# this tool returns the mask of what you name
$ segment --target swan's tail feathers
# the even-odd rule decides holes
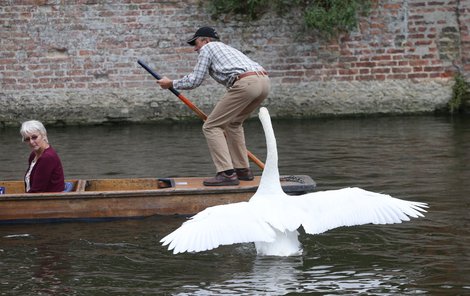
[[[271,256],[294,256],[301,255],[303,251],[300,243],[298,239],[299,234],[298,231],[287,231],[281,232],[275,229],[276,235],[276,239],[272,242],[255,242],[257,253],[258,255]]]

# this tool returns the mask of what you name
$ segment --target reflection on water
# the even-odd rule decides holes
[[[97,223],[76,223],[25,225],[0,225],[0,295],[226,295],[278,295],[304,293],[323,295],[409,295],[414,294],[441,295],[470,295],[470,219],[468,213],[470,198],[468,183],[470,176],[470,120],[462,118],[410,117],[364,119],[337,119],[273,122],[277,139],[281,174],[307,174],[314,178],[320,190],[357,186],[370,190],[387,193],[400,198],[430,203],[430,209],[425,218],[397,225],[378,226],[372,225],[336,229],[317,236],[300,235],[305,252],[302,256],[286,258],[258,257],[252,244],[219,247],[211,252],[173,255],[157,242],[186,220],[182,217],[165,217]],[[213,169],[199,124],[147,125],[49,128],[51,142],[61,155],[68,178],[160,177],[202,175],[213,175]],[[0,129],[0,179],[22,179],[29,150],[21,142],[17,129]],[[249,149],[262,160],[265,156],[264,137],[258,120],[247,123],[247,141]]]

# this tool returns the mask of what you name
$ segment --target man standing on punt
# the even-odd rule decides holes
[[[217,103],[202,127],[217,173],[215,177],[204,180],[204,186],[215,186],[238,185],[240,180],[253,180],[253,173],[250,169],[245,142],[243,123],[268,95],[270,88],[270,80],[265,70],[258,64],[236,49],[219,41],[219,36],[215,29],[210,27],[200,27],[192,38],[187,41],[199,55],[193,72],[180,79],[172,80],[164,77],[156,82],[164,89],[168,89],[172,87],[179,89],[194,89],[201,85],[208,73],[216,81],[226,87],[227,91]]]

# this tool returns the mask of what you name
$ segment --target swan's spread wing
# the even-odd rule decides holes
[[[272,242],[275,238],[275,234],[272,228],[265,222],[259,219],[255,212],[247,201],[238,203],[216,206],[208,208],[194,216],[189,220],[184,223],[177,229],[162,239],[161,240],[164,246],[169,245],[168,250],[173,249],[174,254],[185,252],[198,252],[212,249],[222,245],[259,241]]]
[[[332,190],[321,192],[310,193],[299,197],[296,203],[305,210],[305,214],[302,224],[306,232],[312,234],[318,234],[337,227],[370,224],[385,224],[400,223],[403,221],[409,221],[411,217],[415,218],[423,216],[422,212],[426,212],[427,205],[424,203],[407,201],[394,198],[388,195],[368,191],[358,188],[346,188],[338,190]],[[297,197],[290,197],[294,200]]]

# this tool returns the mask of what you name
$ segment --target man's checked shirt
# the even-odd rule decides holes
[[[177,89],[193,89],[199,87],[208,73],[214,80],[228,88],[232,86],[239,74],[252,71],[264,71],[263,67],[258,64],[236,49],[221,42],[209,42],[200,49],[197,63],[192,73],[189,74],[180,79],[173,81],[173,87]]]

